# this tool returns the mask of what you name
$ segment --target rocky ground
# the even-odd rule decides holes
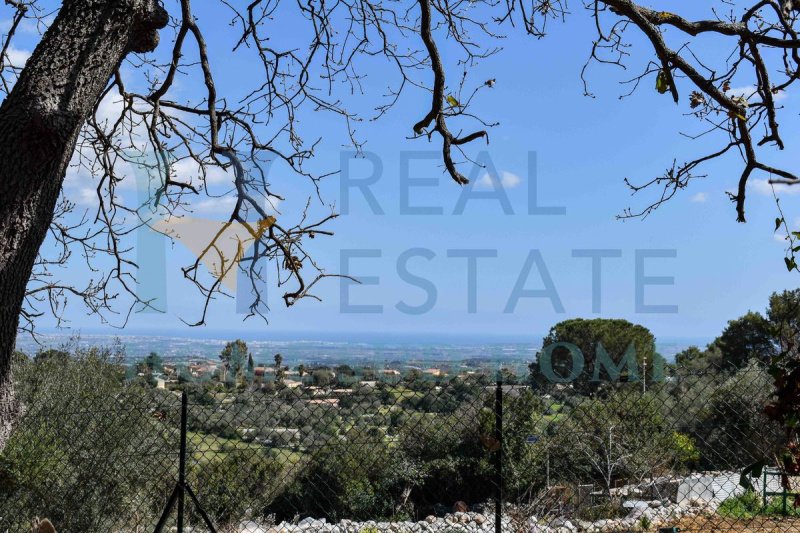
[[[626,502],[627,514],[624,518],[598,520],[593,522],[567,519],[562,517],[547,519],[532,517],[521,523],[514,522],[508,517],[503,518],[502,533],[625,533],[658,532],[659,528],[678,527],[681,533],[711,533],[715,532],[760,533],[800,533],[800,519],[791,519],[758,518],[750,520],[737,520],[715,516],[713,507],[695,502],[680,505],[659,501]],[[335,523],[309,518],[296,522],[267,526],[252,522],[242,522],[236,533],[468,533],[491,533],[495,531],[494,516],[475,512],[454,512],[441,517],[430,516],[421,521],[387,522],[366,521],[360,522],[345,520]]]
[[[309,518],[293,523],[283,523],[273,526],[264,526],[254,522],[245,522],[240,525],[239,533],[387,533],[491,533],[495,531],[494,516],[475,512],[454,512],[441,517],[430,516],[421,521],[387,522],[358,522],[345,520],[335,523]],[[515,523],[508,517],[503,518],[502,533],[609,533],[641,531],[644,524],[654,527],[701,516],[708,509],[700,505],[679,505],[657,501],[628,502],[628,513],[624,518],[599,520],[594,522],[556,518],[543,519],[532,517],[521,523]]]

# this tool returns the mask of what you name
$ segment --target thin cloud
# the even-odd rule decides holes
[[[690,201],[694,203],[704,203],[707,201],[708,197],[707,193],[703,192],[699,192],[690,197]]]
[[[768,179],[750,179],[747,184],[751,190],[757,194],[768,196],[772,196],[774,187],[775,194],[780,195],[795,195],[800,194],[800,184],[796,185],[778,184],[770,184]]]
[[[211,215],[224,213],[230,215],[236,204],[236,198],[233,196],[226,196],[219,198],[208,198],[192,204],[190,207],[191,211],[197,214]]]
[[[486,189],[494,188],[497,183],[504,189],[511,189],[515,188],[521,184],[522,180],[518,175],[507,171],[501,171],[498,181],[498,176],[492,175],[488,173],[484,174],[476,183],[476,187]]]
[[[237,201],[236,196],[233,194],[217,198],[206,198],[190,205],[189,210],[193,213],[199,215],[224,215],[228,216],[232,213]],[[265,212],[270,215],[277,215],[280,201],[275,199],[266,202],[263,207]]]
[[[748,99],[748,100],[757,94],[757,88],[752,85],[745,86],[733,88],[728,91],[728,94],[735,97],[739,96]],[[778,91],[777,93],[773,93],[773,99],[776,101],[780,101],[788,98],[788,94],[784,91]]]
[[[67,196],[70,201],[74,202],[77,206],[86,208],[98,206],[98,198],[96,189],[85,187],[83,187],[69,192]]]
[[[18,68],[22,68],[30,57],[31,56],[31,52],[27,50],[15,48],[13,45],[7,49],[6,54],[6,58],[9,64],[13,67]]]
[[[193,184],[197,183],[202,175],[201,170],[197,162],[191,158],[185,158],[173,164],[172,169],[176,179],[180,181],[186,181]],[[222,184],[226,183],[233,186],[233,177],[224,169],[218,166],[207,165],[206,170],[205,181],[207,185]]]
[[[774,240],[782,244],[787,244],[788,238],[787,240],[786,229],[783,223],[775,232],[773,235]],[[800,217],[797,217],[789,223],[790,231],[795,232],[800,231]]]
[[[55,17],[51,15],[40,19],[23,18],[19,23],[17,27],[17,32],[32,35],[41,35],[52,23]],[[0,21],[0,30],[4,33],[8,33],[15,22],[12,18],[5,18]]]

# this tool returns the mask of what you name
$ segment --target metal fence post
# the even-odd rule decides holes
[[[181,415],[180,438],[179,473],[178,489],[177,528],[178,533],[183,533],[184,515],[184,506],[186,482],[185,480],[186,464],[186,445],[187,429],[188,407],[188,397],[187,392],[183,389],[181,397]]]
[[[200,503],[196,495],[186,481],[187,431],[188,409],[188,395],[184,389],[181,394],[180,444],[178,481],[171,495],[158,523],[155,528],[154,533],[161,533],[173,508],[177,503],[177,533],[183,533],[184,521],[185,494],[188,494],[198,512],[211,533],[216,533],[216,528]]]
[[[495,452],[495,488],[496,492],[495,503],[495,533],[501,533],[502,525],[502,446],[503,395],[502,382],[499,376],[496,384],[495,403],[495,434],[494,436],[497,448]]]

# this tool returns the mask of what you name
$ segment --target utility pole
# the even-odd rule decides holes
[[[647,368],[647,364],[646,355],[643,359],[643,366],[642,387],[642,392],[646,394],[646,388]]]
[[[547,455],[546,477],[546,487],[549,491],[550,487],[550,453],[548,448]]]
[[[608,428],[608,447],[606,451],[606,462],[607,472],[603,475],[606,477],[606,481],[607,489],[610,496],[611,485],[613,479],[614,461],[612,455],[613,455],[612,448],[612,434],[614,427],[613,425]]]

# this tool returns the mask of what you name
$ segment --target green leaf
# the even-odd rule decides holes
[[[784,260],[788,271],[791,271],[797,268],[797,265],[795,260],[792,256],[792,258],[788,257],[784,257]]]
[[[773,231],[778,232],[776,231],[780,228],[782,221],[782,217],[781,219],[780,217],[775,219],[775,230]]]
[[[669,83],[667,75],[664,70],[660,70],[657,76],[656,83],[656,90],[661,94],[665,94],[669,89]]]

